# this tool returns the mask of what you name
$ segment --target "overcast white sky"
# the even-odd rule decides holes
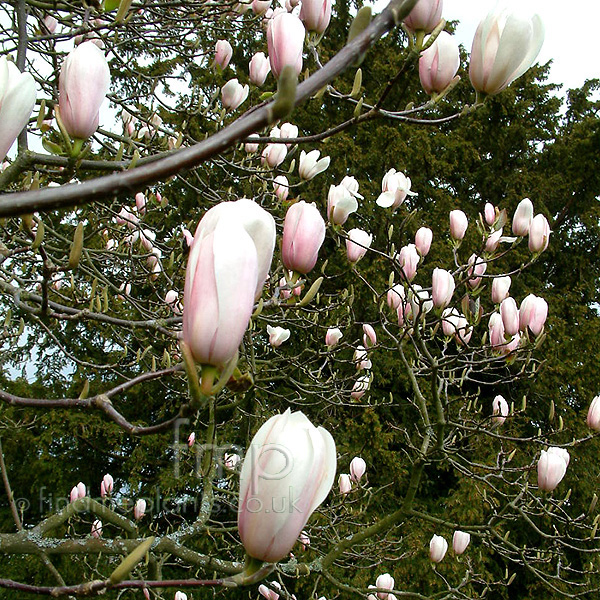
[[[587,79],[600,78],[600,43],[598,29],[600,22],[600,0],[522,0],[507,2],[499,2],[495,0],[444,0],[443,16],[447,20],[460,20],[456,34],[459,41],[470,52],[473,35],[480,20],[498,4],[506,4],[541,16],[545,26],[545,42],[537,61],[543,64],[553,58],[550,78],[551,83],[564,83],[563,91],[568,88],[580,87]]]

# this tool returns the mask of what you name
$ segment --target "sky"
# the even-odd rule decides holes
[[[600,21],[600,0],[571,0],[567,3],[559,0],[523,0],[499,3],[495,0],[444,0],[443,17],[447,20],[460,20],[456,33],[457,39],[470,52],[473,36],[479,22],[498,4],[507,4],[511,7],[516,7],[525,12],[536,13],[541,16],[545,27],[545,41],[537,61],[542,64],[553,58],[550,79],[551,83],[564,83],[563,91],[569,88],[580,87],[587,79],[600,78],[600,45],[598,37],[597,26]],[[586,31],[585,24],[591,25]]]

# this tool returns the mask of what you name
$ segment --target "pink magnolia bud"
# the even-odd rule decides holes
[[[339,328],[329,328],[326,333],[325,342],[328,348],[331,348],[338,344],[340,339],[343,337],[343,334]]]
[[[134,517],[137,521],[143,518],[145,514],[146,508],[146,501],[143,499],[138,499],[134,507]]]
[[[58,22],[56,18],[51,15],[47,15],[44,19],[43,22],[49,33],[55,33],[58,25]]]
[[[328,26],[331,18],[332,4],[332,0],[302,0],[299,17],[304,23],[307,31],[322,34]]]
[[[363,342],[365,347],[369,347],[373,346],[377,344],[377,338],[376,333],[373,327],[369,324],[363,324]]]
[[[181,591],[178,591],[175,593],[174,600],[188,600],[187,594]]]
[[[372,235],[360,229],[354,229],[348,231],[348,238],[346,241],[346,245],[347,257],[349,261],[354,264],[361,260],[365,255],[372,242]]]
[[[279,201],[283,202],[287,199],[289,192],[289,183],[287,178],[283,175],[278,175],[273,182],[274,192]]]
[[[417,230],[415,237],[415,246],[421,257],[425,257],[429,252],[431,246],[433,235],[432,230],[426,227],[422,227]]]
[[[468,220],[466,215],[463,211],[459,210],[452,210],[449,215],[450,225],[450,234],[453,239],[458,241],[463,239],[465,235],[468,225]]]
[[[338,481],[339,488],[340,494],[345,495],[351,492],[352,485],[350,475],[346,474],[340,474]]]
[[[101,485],[101,497],[103,498],[112,494],[114,486],[114,482],[113,478],[110,474],[106,474],[103,478]]]
[[[290,337],[290,330],[279,327],[273,327],[267,324],[267,332],[269,336],[269,343],[274,347],[278,347]]]
[[[336,447],[332,436],[322,427],[315,427],[302,412],[292,412],[288,409],[285,413],[271,417],[256,433],[251,443],[242,466],[240,477],[238,524],[239,535],[248,555],[266,562],[276,562],[287,556],[314,510],[322,503],[332,488],[336,470]],[[290,510],[291,504],[287,505],[287,511],[281,512],[282,502],[291,502],[292,494],[297,510]],[[281,456],[288,460],[286,469],[282,470]],[[273,452],[273,448],[279,448],[279,452]]]
[[[79,498],[77,486],[74,486],[71,491],[70,494],[70,502],[74,502]]]
[[[551,447],[546,451],[542,450],[540,458],[537,465],[538,479],[538,487],[544,491],[553,491],[558,485],[565,475],[569,461],[569,454],[563,449]]]
[[[522,332],[528,327],[533,334],[537,336],[542,332],[548,315],[548,304],[543,298],[530,294],[522,301],[519,312],[519,327]]]
[[[227,469],[234,470],[237,465],[240,461],[240,455],[233,453],[224,453],[224,465]]]
[[[288,270],[306,274],[314,268],[318,257],[318,253],[325,237],[325,223],[315,204],[309,204],[304,201],[300,201],[290,206],[285,216],[282,244],[282,262]]]
[[[299,130],[297,126],[291,123],[287,122],[281,125],[280,130],[280,137],[285,139],[286,138],[298,138]],[[287,144],[288,148],[292,144]]]
[[[263,85],[267,76],[271,69],[271,67],[268,59],[263,52],[256,52],[253,56],[249,64],[249,76],[250,82],[259,87]]]
[[[548,247],[550,233],[551,233],[549,224],[545,216],[541,214],[538,214],[532,219],[529,231],[529,243],[528,241],[529,250],[534,253],[539,253],[544,251]]]
[[[416,274],[420,258],[415,245],[413,244],[409,244],[406,246],[402,247],[399,253],[396,257],[396,259],[400,266],[407,280],[412,281]]]
[[[469,77],[475,90],[490,95],[497,94],[531,67],[539,52],[544,40],[544,27],[539,14],[527,19],[505,10],[495,9],[480,23],[476,31],[472,46],[469,70]]]
[[[234,78],[227,82],[221,89],[222,102],[224,107],[230,110],[235,110],[247,99],[249,91],[249,86],[240,84],[237,78]]]
[[[487,202],[484,208],[484,214],[485,222],[490,226],[494,225],[496,218],[496,212],[495,208],[491,203]]]
[[[494,277],[492,284],[492,293],[491,291],[492,300],[495,304],[499,304],[508,296],[511,284],[511,280],[510,276],[504,276],[500,277]]]
[[[416,196],[418,194],[410,190],[411,186],[411,180],[402,173],[392,168],[384,175],[382,182],[382,192],[376,202],[379,207],[397,209],[405,200],[407,196]]]
[[[234,356],[245,332],[253,309],[254,300],[260,293],[271,263],[275,240],[275,224],[270,214],[251,200],[243,199],[234,202],[227,202],[219,204],[207,211],[197,227],[188,261],[184,293],[183,339],[188,346],[195,360],[200,363],[222,366]]]
[[[282,277],[280,280],[279,285],[280,289],[279,293],[282,299],[286,300],[290,298],[292,294],[292,292],[288,289],[283,289],[288,287],[288,282],[286,278]]]
[[[310,180],[328,168],[330,163],[330,157],[328,156],[319,159],[320,154],[320,150],[313,150],[307,153],[301,150],[299,162],[299,176],[305,180]]]
[[[226,69],[229,64],[232,57],[233,51],[231,44],[226,40],[218,40],[215,46],[215,50],[214,65],[218,65],[222,70]]]
[[[450,303],[455,287],[455,283],[453,275],[449,272],[443,269],[435,268],[432,277],[432,298],[434,306],[438,308],[446,307]]]
[[[505,332],[508,336],[514,336],[519,330],[519,312],[515,300],[511,297],[507,297],[500,303],[500,312]]]
[[[409,292],[409,299],[411,306],[411,311],[414,319],[422,318],[433,309],[433,303],[429,291],[425,290],[419,285],[413,284]]]
[[[300,534],[299,539],[300,542],[304,551],[308,550],[307,549],[310,545],[310,538],[306,532],[302,531]]]
[[[260,585],[258,589],[259,593],[267,600],[278,600],[280,596],[278,593],[264,585]],[[269,583],[273,587],[280,590],[281,588],[280,584],[275,581]]]
[[[355,213],[358,208],[358,203],[356,199],[344,185],[331,185],[329,190],[327,202],[327,215],[330,222],[336,225],[343,225],[346,221],[351,213]]]
[[[430,542],[430,557],[432,561],[438,563],[442,561],[447,551],[448,547],[448,543],[442,536],[434,535]]]
[[[359,188],[359,184],[355,177],[351,176],[345,176],[339,184],[343,186],[350,192],[350,194],[357,198],[363,199],[364,197],[358,193]]]
[[[460,65],[459,47],[453,36],[443,30],[430,47],[423,52],[419,60],[419,73],[421,85],[425,92],[430,95],[442,93],[452,83]]]
[[[419,0],[406,18],[404,19],[404,23],[410,30],[415,31],[421,30],[429,33],[440,23],[443,7],[443,0]]]
[[[120,225],[123,224],[127,225],[127,228],[134,229],[139,222],[139,218],[131,212],[124,207],[123,207],[116,217],[116,223]]]
[[[82,498],[86,496],[87,492],[85,484],[81,482],[77,483],[77,488],[78,498]]]
[[[513,216],[512,228],[513,234],[522,237],[528,234],[531,222],[533,218],[533,213],[534,209],[531,200],[528,198],[524,198],[518,205]]]
[[[489,332],[489,340],[492,347],[496,348],[500,346],[503,346],[506,342],[504,335],[504,327],[502,319],[500,313],[494,312],[490,317],[488,326]]]
[[[258,143],[250,142],[246,142],[244,145],[244,150],[249,154],[253,154],[257,152],[259,147]],[[247,139],[256,138],[261,137],[257,135],[259,134],[250,134]]]
[[[59,78],[59,107],[60,118],[65,129],[72,138],[86,140],[96,131],[99,121],[99,109],[105,98],[110,85],[110,71],[103,52],[93,42],[89,41],[78,45],[67,57],[62,66]]]
[[[29,73],[21,73],[16,65],[2,56],[0,60],[0,95],[0,162],[4,159],[20,132],[27,124],[35,104],[37,92],[35,80]]]
[[[102,530],[103,528],[102,521],[97,519],[93,522],[91,529],[91,536],[95,538],[100,538],[102,535]]]
[[[453,550],[456,555],[460,555],[464,553],[470,542],[470,534],[459,530],[456,530],[453,535]]]
[[[253,0],[251,4],[251,8],[255,15],[264,15],[268,10],[271,6],[271,0]]]
[[[354,361],[356,365],[357,370],[369,370],[372,368],[372,364],[368,357],[366,349],[364,346],[358,345],[354,353]]]
[[[277,15],[270,19],[267,28],[267,41],[269,58],[273,75],[278,78],[284,66],[292,66],[298,75],[302,69],[302,56],[305,33],[305,29],[301,20],[293,14],[285,12]]]
[[[507,402],[502,395],[497,395],[494,399],[492,404],[493,414],[493,420],[497,425],[502,425],[506,419],[509,413],[509,407]]]
[[[183,235],[186,243],[188,247],[191,247],[193,243],[194,239],[192,234],[191,233],[187,228],[183,227],[182,230]]]
[[[353,386],[351,394],[352,398],[357,400],[361,398],[369,388],[370,382],[370,375],[363,375],[356,380]]]
[[[140,215],[144,215],[146,211],[146,199],[145,195],[141,192],[140,192],[135,195],[135,201],[137,210]]]
[[[390,574],[386,573],[385,574],[379,575],[376,580],[375,587],[381,589],[390,590],[394,589],[395,581],[393,577]],[[389,594],[384,592],[377,592],[377,597],[381,600],[385,600],[389,599]]]
[[[600,431],[600,396],[595,396],[590,405],[587,416],[587,423],[588,427],[597,431]]]
[[[472,254],[468,261],[470,266],[469,265],[468,273],[470,277],[468,281],[469,286],[473,289],[477,288],[481,281],[481,276],[486,273],[487,267],[487,262],[483,259],[474,254]]]
[[[362,478],[366,471],[366,464],[365,460],[360,457],[354,457],[350,464],[350,476],[353,481],[358,482]]]
[[[279,144],[273,143],[267,145],[263,150],[261,158],[261,162],[268,165],[270,168],[274,168],[280,165],[285,159],[287,155],[287,148],[285,144]]]
[[[404,287],[400,284],[397,284],[387,291],[387,301],[388,305],[391,309],[396,310],[405,302],[405,296],[406,296]]]

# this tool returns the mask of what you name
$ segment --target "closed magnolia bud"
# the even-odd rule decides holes
[[[244,150],[249,154],[253,154],[257,152],[258,150],[259,144],[254,142],[246,142],[244,145]],[[252,134],[248,136],[248,139],[255,138],[259,138],[258,134]]]
[[[595,396],[590,405],[587,416],[587,423],[588,427],[597,431],[600,431],[600,396]]]
[[[267,600],[278,600],[280,596],[277,592],[264,585],[260,585],[258,589],[259,593]],[[275,588],[279,590],[282,588],[279,583],[275,581],[272,582],[270,582],[270,586]]]
[[[12,62],[7,60],[6,56],[1,56],[0,62],[0,162],[3,160],[21,131],[27,124],[35,104],[37,92],[35,80],[29,73],[21,73],[16,65]],[[0,171],[4,169],[0,166]]]
[[[448,543],[442,536],[434,535],[430,542],[430,557],[432,561],[438,563],[442,561],[447,551],[448,547]]]
[[[366,471],[366,462],[360,457],[354,457],[350,464],[350,476],[353,481],[358,482],[362,478]]]
[[[487,262],[483,259],[474,254],[472,254],[468,261],[470,266],[469,265],[468,273],[470,277],[468,281],[469,286],[474,289],[478,287],[481,281],[481,276],[486,273],[487,267]]]
[[[331,18],[332,0],[302,0],[299,17],[303,22],[307,30],[321,34],[326,30]]]
[[[501,315],[497,312],[494,312],[490,317],[488,326],[489,332],[489,340],[492,347],[496,348],[496,347],[504,345],[506,342],[504,335],[504,327]]]
[[[453,239],[458,241],[463,239],[465,235],[468,225],[468,220],[466,215],[463,211],[459,210],[452,210],[449,215],[450,225],[450,234]]]
[[[394,578],[390,574],[386,573],[385,574],[379,575],[376,580],[375,587],[382,589],[390,590],[394,589],[395,583]],[[377,597],[381,600],[386,600],[389,598],[389,594],[382,592],[377,592]]]
[[[224,463],[223,461],[224,466],[228,469],[233,470],[241,460],[239,455],[234,453],[225,453],[223,459],[224,457]]]
[[[426,227],[422,227],[418,229],[415,235],[415,246],[421,257],[425,257],[429,252],[431,246],[433,235],[432,230]]]
[[[422,318],[433,309],[433,302],[430,293],[419,285],[413,284],[409,292],[409,297],[413,319]]]
[[[297,126],[291,123],[287,122],[281,125],[280,130],[280,137],[285,139],[286,138],[298,138],[299,130]],[[287,147],[291,146],[291,144],[287,144]]]
[[[502,10],[495,9],[479,24],[474,37],[470,58],[469,77],[475,90],[490,95],[497,94],[531,67],[539,52],[544,40],[544,26],[538,14],[528,19],[511,13],[506,9]]]
[[[409,14],[404,20],[404,24],[412,31],[424,31],[429,34],[440,22],[443,8],[443,0],[418,0],[416,4]]]
[[[402,173],[392,168],[385,175],[382,180],[382,192],[375,203],[380,207],[397,209],[405,200],[408,195],[416,197],[417,193],[411,191],[411,180]]]
[[[310,180],[328,168],[330,163],[330,157],[328,156],[319,159],[320,154],[320,150],[313,150],[307,153],[301,150],[299,162],[299,176],[305,180]]]
[[[299,539],[300,542],[304,551],[310,546],[310,538],[306,532],[302,531],[300,534]]]
[[[394,310],[398,310],[398,309],[405,301],[406,296],[404,287],[400,284],[397,284],[387,291],[387,303],[390,308]]]
[[[459,530],[456,530],[453,535],[453,550],[456,555],[460,555],[464,553],[470,542],[470,534]]]
[[[249,64],[249,76],[250,82],[259,87],[263,85],[267,76],[271,69],[269,60],[262,51],[254,54]]]
[[[217,40],[215,47],[215,53],[214,64],[219,66],[223,70],[228,66],[233,54],[233,50],[231,45],[228,41],[224,40]]]
[[[289,183],[287,178],[283,175],[279,175],[274,179],[273,184],[274,192],[277,197],[279,201],[283,202],[287,199],[289,192]]]
[[[494,399],[492,404],[493,416],[493,421],[499,425],[503,424],[505,420],[509,413],[509,407],[507,402],[502,395],[497,395]]]
[[[271,0],[253,0],[251,4],[252,11],[256,15],[264,15],[269,9],[271,5]]]
[[[359,188],[359,184],[355,177],[351,176],[345,176],[340,183],[340,185],[344,186],[354,197],[363,199],[363,196],[358,193]]]
[[[364,257],[372,242],[372,235],[360,229],[353,229],[348,232],[348,238],[346,242],[347,259],[352,263],[356,263]]]
[[[369,324],[363,324],[363,342],[366,347],[370,347],[376,345],[377,339],[376,333],[373,327]]]
[[[354,384],[352,389],[351,396],[354,399],[360,399],[365,393],[368,389],[370,384],[370,375],[363,375],[356,380]]]
[[[368,357],[366,349],[364,346],[358,345],[355,351],[353,359],[356,365],[357,370],[368,370],[372,368],[372,364]]]
[[[515,300],[511,297],[507,297],[500,303],[500,312],[504,328],[506,334],[512,336],[516,334],[519,330],[519,312]]]
[[[325,342],[328,347],[331,348],[336,345],[343,336],[342,331],[338,328],[329,328],[326,333]]]
[[[274,347],[278,347],[290,337],[290,330],[279,327],[273,327],[267,324],[267,332],[269,336],[269,343]]]
[[[414,244],[409,244],[402,248],[396,258],[407,280],[410,281],[415,277],[420,258],[418,253]]]
[[[430,47],[423,52],[419,60],[419,73],[421,85],[425,92],[431,95],[441,93],[452,83],[460,65],[459,47],[454,37],[445,31],[442,31]]]
[[[178,591],[175,593],[174,600],[188,600],[187,594],[181,591]]]
[[[531,200],[528,198],[524,198],[518,205],[513,216],[512,229],[513,234],[522,237],[528,234],[531,222],[533,218],[533,213],[534,209]]]
[[[62,124],[69,135],[73,138],[86,140],[95,132],[99,123],[99,109],[105,98],[110,84],[110,71],[103,52],[91,40],[80,44],[66,58],[62,66],[59,78],[59,103],[58,107]]]
[[[486,241],[485,246],[485,250],[490,253],[494,252],[498,247],[503,234],[502,228],[495,231],[488,235]]]
[[[103,528],[102,521],[97,519],[93,522],[91,529],[91,536],[95,538],[100,538],[102,535],[102,530]]]
[[[145,515],[146,507],[146,501],[143,499],[138,499],[134,507],[134,517],[136,520],[140,520]]]
[[[305,274],[311,271],[315,266],[320,248],[325,238],[325,224],[315,204],[308,204],[304,200],[291,205],[285,216],[282,245],[282,261],[287,269]]]
[[[330,222],[336,225],[343,225],[346,221],[351,213],[355,212],[358,208],[358,203],[356,199],[344,185],[331,185],[329,190],[327,202],[327,215]]]
[[[58,25],[58,22],[56,18],[51,15],[47,15],[43,20],[43,22],[45,26],[50,33],[55,33]]]
[[[496,304],[500,304],[508,295],[510,289],[511,283],[511,276],[503,276],[501,277],[494,277],[492,284],[492,293],[491,291],[492,301]]]
[[[530,294],[522,301],[519,312],[519,327],[522,332],[527,328],[537,337],[542,332],[548,315],[548,304],[543,298]]]
[[[247,99],[249,92],[249,86],[240,84],[237,78],[235,78],[228,81],[221,89],[222,102],[224,107],[230,110],[235,110]]]
[[[302,22],[298,17],[291,13],[284,12],[276,15],[269,20],[267,28],[267,41],[269,58],[273,75],[278,78],[282,71],[284,66],[291,66],[295,71],[297,75],[302,71],[302,56],[305,33],[305,28]]]
[[[192,448],[195,443],[196,437],[195,432],[192,432],[188,437],[188,447],[191,448]]]
[[[112,494],[114,486],[114,482],[113,478],[110,474],[106,474],[103,478],[101,485],[101,497],[103,498]]]
[[[444,308],[450,303],[455,287],[455,282],[452,274],[444,269],[435,268],[432,277],[432,297],[433,303],[436,308]]]
[[[547,451],[542,450],[540,458],[537,465],[538,479],[538,487],[544,491],[553,491],[564,477],[568,466],[568,453],[562,449],[550,447]],[[555,452],[558,450],[562,452]]]
[[[352,486],[351,482],[350,475],[346,474],[340,474],[338,481],[339,488],[340,494],[346,495],[346,494],[350,493]]]
[[[293,413],[288,409],[284,414],[276,415],[263,424],[254,437],[249,448],[241,470],[238,519],[239,534],[248,555],[266,562],[277,562],[288,554],[312,513],[324,500],[333,485],[336,468],[336,451],[334,439],[325,429],[313,425],[302,412]],[[282,511],[282,504],[290,503]],[[308,462],[306,456],[312,457]]]
[[[487,202],[484,208],[484,218],[486,223],[491,226],[495,223],[496,217],[496,212],[494,207],[491,203]]]
[[[264,148],[261,157],[261,162],[267,165],[271,168],[274,168],[280,165],[285,159],[287,155],[287,148],[285,144],[270,143]]]
[[[551,233],[548,221],[544,215],[538,214],[532,219],[529,231],[529,243],[528,241],[529,250],[534,253],[539,253],[544,251],[548,247],[550,233]]]

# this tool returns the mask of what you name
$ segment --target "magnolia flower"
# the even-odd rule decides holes
[[[470,534],[459,530],[456,530],[453,535],[453,550],[456,555],[460,555],[464,553],[470,542]]]
[[[250,82],[259,87],[263,85],[267,76],[271,69],[269,60],[263,52],[256,52],[253,56],[249,64],[249,76]]]
[[[146,501],[143,499],[138,499],[134,507],[134,517],[136,520],[140,520],[145,515],[146,507]]]
[[[102,530],[103,528],[102,521],[97,519],[92,523],[91,532],[91,536],[95,538],[100,538],[102,535]]]
[[[355,213],[358,208],[358,203],[356,199],[346,187],[342,185],[331,185],[329,190],[327,202],[327,216],[330,222],[337,225],[343,225],[346,221],[351,213]]]
[[[454,37],[445,31],[442,31],[430,47],[423,52],[419,60],[419,73],[421,85],[426,93],[431,94],[438,94],[442,92],[452,83],[460,65],[459,47]]]
[[[298,75],[302,69],[302,56],[305,33],[305,29],[303,23],[296,15],[287,12],[283,12],[274,16],[269,20],[267,28],[267,41],[269,58],[273,74],[277,79],[285,66],[291,66]]]
[[[391,208],[396,209],[404,202],[407,196],[415,196],[418,194],[411,191],[411,180],[402,173],[392,168],[387,172],[382,181],[382,192],[379,196],[376,202],[377,205],[384,208]]]
[[[347,257],[350,262],[354,264],[361,260],[365,255],[372,242],[372,235],[360,229],[355,228],[348,232],[348,238],[346,241],[346,247]]]
[[[247,98],[249,93],[249,86],[240,84],[237,78],[235,78],[228,81],[221,89],[221,94],[223,106],[228,109],[233,110],[237,109]]]
[[[274,347],[278,347],[290,337],[290,330],[278,326],[274,327],[267,325],[267,331],[269,335],[269,343]]]
[[[589,408],[587,416],[587,423],[588,427],[597,431],[600,431],[600,396],[595,396],[592,401]]]
[[[509,407],[507,402],[502,395],[497,395],[494,399],[492,404],[493,414],[493,421],[499,425],[503,424],[507,417],[509,413]]]
[[[328,328],[326,335],[325,342],[328,348],[332,348],[333,346],[337,345],[339,341],[343,336],[343,334],[339,328]]]
[[[215,53],[214,64],[219,66],[223,70],[228,66],[233,54],[233,49],[230,43],[226,40],[217,40],[215,47]]]
[[[360,457],[354,457],[350,464],[350,476],[353,481],[358,482],[362,478],[366,471],[366,464],[365,460]]]
[[[540,458],[537,465],[538,477],[538,487],[544,491],[551,491],[556,488],[565,475],[570,459],[568,452],[562,448],[551,447],[546,451],[542,450]]]
[[[432,561],[438,563],[442,561],[446,553],[448,548],[448,544],[446,540],[442,537],[434,534],[430,542],[430,557]]]
[[[340,474],[338,481],[339,488],[340,494],[345,495],[350,493],[352,487],[350,475],[346,474]]]
[[[101,492],[101,497],[103,498],[112,494],[114,486],[114,482],[113,478],[110,474],[106,474],[103,478],[100,486]]]
[[[320,154],[320,150],[313,150],[307,153],[301,150],[299,165],[299,175],[302,179],[309,180],[313,179],[314,177],[328,168],[330,163],[330,157],[328,156],[319,159]]]

